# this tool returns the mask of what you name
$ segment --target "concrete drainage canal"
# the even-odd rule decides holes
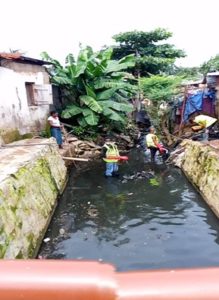
[[[129,155],[130,161],[120,167],[121,177],[105,179],[103,175],[104,169],[103,163],[99,162],[92,163],[82,172],[72,170],[68,184],[62,197],[46,234],[38,257],[50,259],[96,260],[113,263],[119,271],[147,269],[214,266],[219,265],[219,224],[218,220],[180,170],[163,164],[150,165],[139,151],[135,150]]]

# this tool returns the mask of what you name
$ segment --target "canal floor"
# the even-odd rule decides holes
[[[119,271],[130,270],[190,267],[219,266],[219,221],[207,206],[204,201],[187,180],[180,170],[161,164],[152,165],[146,161],[141,151],[135,150],[129,156],[129,162],[120,166],[121,177],[106,179],[103,175],[105,165],[101,162],[92,163],[82,171],[72,170],[68,184],[64,193],[60,200],[56,211],[45,237],[50,239],[47,243],[43,243],[39,253],[43,258],[89,260],[98,260],[113,263]],[[144,177],[140,174],[150,174]],[[138,177],[134,175],[141,172]],[[131,174],[134,178],[130,179]]]

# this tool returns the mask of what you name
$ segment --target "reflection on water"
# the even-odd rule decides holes
[[[39,255],[49,258],[84,259],[92,259],[114,263],[119,270],[205,266],[219,265],[219,222],[200,197],[178,169],[167,167],[161,164],[155,166],[145,162],[140,152],[134,151],[130,155],[130,161],[120,167],[123,178],[103,178],[104,167],[102,163],[94,163],[85,171],[79,174],[75,171],[72,172],[69,182],[64,194],[60,200],[59,205],[46,235],[51,240],[47,243],[42,245]],[[148,172],[154,176],[147,176]]]

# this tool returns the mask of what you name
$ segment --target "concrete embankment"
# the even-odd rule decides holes
[[[197,188],[203,197],[215,214],[219,217],[219,141],[213,141],[206,143],[197,142],[191,141],[186,141],[182,143],[185,151],[180,154],[175,160],[176,165],[180,167],[184,172],[188,178]]]
[[[65,185],[67,171],[57,147],[53,139],[47,140],[34,139],[22,141],[10,144],[8,148],[1,148],[0,151],[0,258],[28,258],[34,256],[42,240],[43,235],[51,218],[53,212],[56,206],[58,196],[62,191]]]

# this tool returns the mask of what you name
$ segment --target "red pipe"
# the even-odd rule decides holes
[[[209,268],[207,269],[195,269],[179,270],[151,271],[123,273],[117,275],[117,281],[119,288],[119,299],[122,300],[161,300],[219,300],[219,285],[218,281],[219,277],[219,268]]]
[[[115,293],[114,268],[109,265],[101,264],[94,262],[84,262],[41,260],[30,260],[24,261],[20,260],[8,261],[0,261],[0,299],[3,300],[72,300],[78,300],[103,299],[103,295],[105,300],[111,300],[115,299]]]
[[[113,266],[106,264],[102,264],[95,262],[82,262],[54,260],[32,260],[24,261],[20,260],[10,261],[1,260],[0,263],[0,299],[3,300],[92,300],[151,300],[214,300],[219,299],[219,286],[218,282],[219,276],[219,268],[194,269],[182,270],[148,271],[116,273]]]

